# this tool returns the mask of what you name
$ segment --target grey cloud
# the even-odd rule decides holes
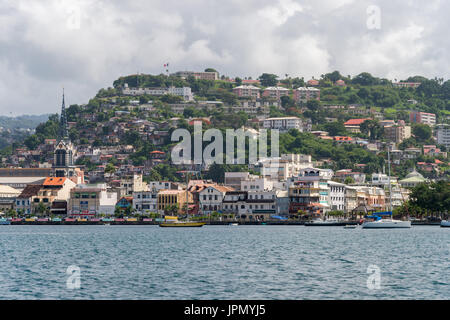
[[[382,0],[283,0],[243,1],[239,0],[221,1],[197,0],[185,1],[163,0],[112,1],[108,2],[80,0],[81,25],[79,30],[70,30],[67,26],[68,12],[61,0],[47,0],[31,2],[24,0],[3,0],[0,5],[0,114],[13,114],[58,112],[61,86],[65,85],[69,103],[86,103],[100,88],[110,86],[118,76],[137,72],[156,73],[163,72],[163,64],[170,61],[171,71],[204,69],[211,66],[228,76],[255,77],[264,72],[274,72],[281,76],[287,73],[293,76],[316,77],[327,71],[339,70],[344,74],[356,74],[366,71],[382,77],[401,79],[416,74],[449,78],[449,38],[447,34],[450,24],[447,18],[450,7],[449,1],[430,0],[426,2],[417,0],[402,1]],[[366,10],[369,5],[378,5],[381,10],[381,30],[368,30],[366,26],[367,15]]]

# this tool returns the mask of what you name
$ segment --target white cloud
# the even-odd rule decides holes
[[[111,86],[113,81],[120,76],[137,72],[158,74],[164,71],[163,65],[169,61],[172,73],[179,70],[200,70],[210,66],[229,76],[256,77],[264,72],[308,78],[335,70],[354,75],[364,71],[393,79],[419,74],[430,77],[436,76],[449,78],[450,63],[448,57],[450,42],[447,33],[450,27],[446,14],[450,9],[449,1],[432,0],[426,3],[420,0],[397,2],[386,0],[272,0],[222,1],[194,0],[183,2],[172,0],[135,0],[131,2],[91,0],[66,1],[58,0],[29,1],[25,0],[2,0],[0,6],[0,114],[45,113],[59,111],[59,98],[61,87],[65,85],[69,103],[86,103],[100,88]],[[366,26],[366,8],[374,3],[380,7],[382,23],[380,30],[368,30]],[[74,15],[73,5],[79,6],[79,15]]]

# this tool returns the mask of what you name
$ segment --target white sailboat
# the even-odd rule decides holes
[[[441,223],[442,224],[439,226],[444,227],[450,228],[450,221],[446,220],[442,220]]]
[[[389,146],[388,148],[388,152],[389,178],[388,176],[389,182],[389,187],[390,211],[384,212],[375,213],[370,217],[376,219],[373,221],[366,221],[362,224],[362,228],[367,229],[379,229],[384,228],[388,229],[397,228],[411,228],[411,221],[396,220],[392,218],[392,198],[391,200],[392,191],[390,178],[391,174],[390,167],[390,157]],[[391,218],[383,218],[383,216],[388,216]]]

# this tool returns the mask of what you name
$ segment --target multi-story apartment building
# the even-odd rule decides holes
[[[358,198],[357,194],[358,188],[356,187],[350,186],[346,186],[345,189],[345,211],[347,214],[351,213],[354,209],[358,207]]]
[[[194,97],[190,87],[184,87],[178,88],[174,87],[164,88],[129,88],[127,83],[122,90],[122,94],[132,96],[150,95],[151,96],[160,96],[168,94],[182,97],[186,101],[192,101]]]
[[[413,123],[417,123],[426,124],[430,126],[434,126],[436,123],[436,115],[432,113],[418,112],[411,112],[410,115],[410,122]]]
[[[240,97],[248,97],[253,98],[255,99],[260,98],[260,88],[250,85],[242,85],[237,87],[236,87],[233,89],[233,93]]]
[[[289,89],[282,87],[267,87],[263,92],[262,96],[264,97],[271,98],[278,100],[279,100],[284,96],[289,96]]]
[[[228,187],[217,185],[209,185],[199,192],[199,208],[201,213],[206,214],[210,214],[214,211],[222,211],[222,203],[226,193],[234,190]]]
[[[440,124],[435,127],[435,129],[437,140],[437,144],[439,145],[443,145],[447,148],[450,148],[450,125],[446,124]]]
[[[35,197],[33,197],[33,206],[36,210],[42,202],[47,211],[54,213],[58,213],[60,208],[54,207],[55,202],[62,201],[66,202],[66,206],[71,194],[71,190],[76,186],[76,183],[65,177],[48,177],[42,184],[42,186]],[[53,212],[55,208],[55,212]]]
[[[419,82],[395,82],[397,83],[393,83],[393,86],[397,88],[417,88],[422,84]]]
[[[107,185],[105,184],[100,184],[96,185],[78,185],[71,190],[68,208],[68,215],[96,215],[101,214],[114,215],[116,205],[118,198],[116,192],[108,192]]]
[[[384,126],[384,132],[385,138],[389,141],[394,142],[397,144],[402,142],[406,139],[410,138],[411,136],[411,127],[409,126],[395,125]]]
[[[290,206],[289,210],[291,214],[295,214],[300,210],[315,216],[320,215],[328,211],[329,211],[329,194],[328,181],[333,177],[333,171],[329,169],[306,168],[301,170],[298,177],[292,177],[289,188]]]
[[[150,190],[152,191],[147,191],[133,192],[133,202],[132,206],[137,212],[142,213],[156,213],[158,210],[158,202],[157,204],[159,190],[155,188],[154,188]]]
[[[217,72],[203,72],[185,71],[180,71],[173,74],[173,75],[186,79],[191,76],[198,80],[208,80],[212,81],[219,80],[219,73]]]
[[[266,220],[272,215],[276,213],[276,195],[275,191],[231,191],[226,193],[223,202],[223,212],[226,214],[235,214],[238,218],[248,220]]]
[[[182,214],[186,212],[186,205],[191,206],[194,202],[192,193],[188,191],[184,190],[161,190],[158,194],[157,204],[158,208],[158,214],[165,214],[167,210],[177,207],[178,208],[177,212],[172,212],[175,213]]]
[[[26,214],[30,214],[34,213],[34,209],[33,205],[34,201],[34,198],[37,197],[38,193],[42,187],[42,185],[38,184],[28,184],[23,190],[20,195],[16,198],[15,209],[18,212]]]
[[[294,91],[294,101],[298,102],[302,102],[304,103],[310,100],[315,100],[313,99],[320,101],[320,89],[319,89],[312,87],[300,87],[295,90]]]
[[[341,183],[339,183],[332,181],[328,181],[329,197],[328,202],[330,211],[331,210],[336,210],[345,212],[346,210],[345,193],[346,195],[346,185]]]
[[[303,123],[302,119],[301,119],[297,117],[281,117],[277,118],[269,118],[264,120],[263,128],[268,129],[277,129],[283,132],[287,131],[291,129],[296,129],[302,132],[304,131]]]

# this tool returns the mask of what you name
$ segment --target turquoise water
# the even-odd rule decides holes
[[[450,272],[449,257],[450,229],[427,226],[416,226],[411,229],[381,230],[344,229],[340,227],[268,226],[206,226],[202,228],[184,229],[161,228],[156,226],[0,226],[0,299],[297,299],[450,299],[449,276]],[[69,266],[78,266],[80,270],[80,289],[68,290],[66,283],[68,276],[65,272]],[[380,290],[369,290],[367,286],[368,265],[376,265],[380,270]]]

